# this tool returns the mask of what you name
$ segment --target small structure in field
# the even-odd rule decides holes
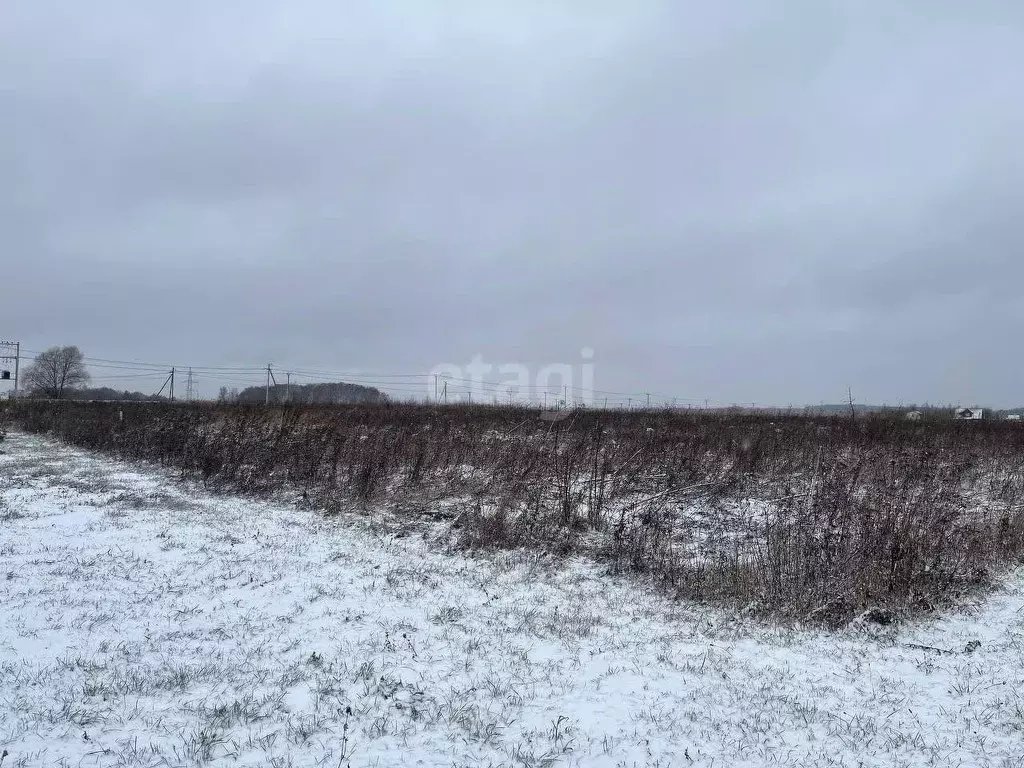
[[[1005,418],[1009,421],[1021,421],[1022,419],[1021,414],[1008,414]]]
[[[910,421],[919,421],[922,419],[923,415],[921,411],[914,410],[906,413],[905,418]]]
[[[984,420],[984,408],[957,408],[954,412],[954,418],[958,420]]]

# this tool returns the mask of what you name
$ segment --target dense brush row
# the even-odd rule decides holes
[[[760,612],[841,622],[866,607],[921,608],[957,596],[1024,552],[1024,428],[1008,423],[911,422],[881,417],[842,418],[665,411],[578,411],[557,422],[540,420],[538,411],[512,407],[379,405],[269,408],[183,404],[25,403],[9,408],[7,416],[28,431],[51,433],[75,445],[179,468],[208,483],[256,494],[294,487],[328,509],[341,502],[384,503],[409,515],[448,515],[466,547],[542,546],[559,552],[594,545],[615,569],[646,573],[679,597],[748,605]]]

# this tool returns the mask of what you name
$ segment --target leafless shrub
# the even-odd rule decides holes
[[[469,548],[541,547],[559,553],[595,544],[615,570],[647,573],[669,592],[688,599],[729,602],[768,614],[827,622],[845,621],[873,605],[893,610],[927,609],[986,582],[993,572],[1024,552],[1024,429],[1005,423],[910,422],[890,417],[843,418],[733,413],[578,411],[560,422],[544,422],[530,409],[481,406],[436,407],[389,404],[268,408],[224,405],[64,403],[23,402],[10,414],[27,431],[48,431],[75,445],[175,467],[210,485],[258,495],[291,488],[327,508],[346,500],[366,505],[377,502],[434,516],[445,509],[460,545]]]

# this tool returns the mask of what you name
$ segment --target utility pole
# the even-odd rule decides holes
[[[192,368],[189,367],[187,375],[186,384],[185,401],[191,402],[195,397],[194,381]]]
[[[443,384],[443,400],[446,405],[447,403],[447,382],[446,380]]]
[[[159,399],[162,395],[163,391],[170,385],[170,400],[173,401],[173,386],[174,368],[172,368],[168,376],[155,396],[155,399]]]
[[[20,342],[10,341],[0,341],[0,362],[11,360],[13,359],[14,363],[14,368],[13,383],[14,387],[11,398],[17,397],[19,385]],[[6,354],[12,346],[14,350],[14,355]],[[11,374],[5,371],[8,377]]]
[[[265,405],[269,406],[270,401],[271,383],[272,381],[275,388],[279,385],[278,384],[272,370],[272,364],[268,363],[266,370],[267,372],[267,378],[265,394]]]
[[[651,397],[649,392],[647,393],[646,394],[646,407],[649,411],[651,405],[650,398]]]
[[[286,392],[286,402],[289,403],[291,402],[290,393],[290,382],[291,372],[287,372],[286,377],[287,377]]]
[[[434,399],[435,405],[438,401],[438,375],[434,373]]]

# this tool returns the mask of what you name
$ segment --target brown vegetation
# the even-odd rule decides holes
[[[470,548],[537,546],[564,553],[584,548],[604,558],[615,570],[647,574],[671,594],[690,599],[733,603],[763,614],[842,622],[870,607],[892,610],[926,609],[987,581],[993,572],[1024,553],[1024,429],[1014,423],[909,422],[898,418],[728,414],[670,411],[577,411],[561,422],[541,422],[536,410],[512,407],[376,405],[283,407],[25,402],[11,407],[11,417],[25,430],[51,433],[75,445],[174,467],[211,485],[260,495],[290,487],[328,510],[348,501],[398,510],[409,519],[447,519],[460,544]]]

